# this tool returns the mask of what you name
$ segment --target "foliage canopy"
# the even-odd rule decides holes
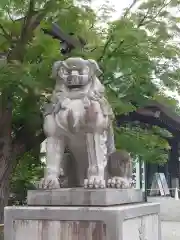
[[[19,0],[0,0],[0,52],[7,57],[7,62],[2,58],[0,64],[0,91],[10,93],[13,106],[12,131],[13,140],[17,138],[20,127],[25,126],[29,135],[40,133],[42,120],[41,115],[43,104],[48,99],[55,81],[51,77],[51,66],[56,59],[64,59],[59,50],[60,43],[42,32],[41,27],[50,27],[52,22],[56,22],[67,33],[72,32],[84,38],[88,43],[83,53],[73,52],[89,58],[93,58],[98,61],[103,71],[102,81],[106,86],[108,97],[117,115],[125,114],[145,104],[152,99],[168,105],[178,112],[178,101],[174,98],[167,95],[167,90],[180,92],[179,76],[180,72],[179,63],[180,45],[177,39],[180,35],[179,18],[175,11],[180,5],[179,0],[135,0],[116,21],[109,21],[108,17],[112,10],[109,5],[104,4],[101,10],[101,20],[106,21],[106,25],[99,24],[99,17],[91,7],[90,1],[80,0],[75,2],[71,0],[53,0],[49,1]],[[171,137],[171,134],[157,127],[143,129],[138,125],[126,124],[116,130],[116,140],[118,148],[125,148],[133,154],[147,161],[163,162],[167,160],[169,146],[165,138],[160,136]],[[15,171],[23,171],[18,165]],[[39,23],[36,27],[35,20],[39,19]]]

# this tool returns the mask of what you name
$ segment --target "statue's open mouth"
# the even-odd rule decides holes
[[[70,89],[74,89],[81,88],[84,86],[82,85],[68,85],[69,90]]]

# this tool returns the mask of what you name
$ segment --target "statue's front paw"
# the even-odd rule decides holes
[[[60,188],[59,179],[57,177],[51,176],[47,176],[49,177],[46,177],[42,179],[41,180],[38,185],[38,188],[43,189],[56,189]]]
[[[105,180],[100,177],[96,176],[92,176],[88,179],[85,179],[84,182],[84,188],[89,188],[93,189],[91,188],[97,188],[95,189],[100,188],[105,188]]]
[[[108,180],[108,182],[107,187],[109,188],[113,188],[126,189],[131,187],[129,181],[127,179],[120,177],[114,177]]]

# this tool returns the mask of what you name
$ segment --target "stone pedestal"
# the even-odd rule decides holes
[[[135,189],[98,189],[70,188],[65,189],[49,190],[34,190],[28,191],[27,201],[29,206],[109,206],[125,204],[143,202],[143,195],[141,190]]]
[[[76,191],[81,191],[81,200],[78,201],[85,206],[72,206],[77,199],[73,200],[70,196],[75,196],[73,191],[68,190],[64,193],[66,197],[69,195],[68,205],[71,198],[71,206],[66,206],[65,198],[61,197],[57,202],[57,195],[62,194],[63,190],[51,191],[45,191],[40,193],[46,198],[46,193],[50,202],[44,200],[45,206],[5,207],[5,240],[70,240],[140,240],[161,240],[159,215],[160,207],[158,203],[133,203],[133,198],[129,198],[130,203],[116,205],[112,206],[106,206],[110,203],[107,201],[109,193],[113,196],[113,191],[105,189],[100,192],[97,190],[92,194],[93,190],[83,190],[85,189]],[[39,191],[35,191],[28,194],[28,203],[30,204],[39,205]],[[114,202],[122,201],[122,194],[128,197],[127,193],[133,193],[133,191],[117,189],[115,194],[117,194],[117,199],[114,199]],[[99,196],[104,195],[104,199],[103,206],[97,205]],[[52,206],[54,196],[56,196],[56,206]],[[94,196],[97,201],[93,202],[90,196]],[[91,203],[95,206],[87,206],[87,203]],[[86,202],[82,196],[89,198]],[[64,203],[64,206],[57,206]],[[113,201],[111,198],[111,204],[113,205]],[[127,202],[128,198],[124,201]]]

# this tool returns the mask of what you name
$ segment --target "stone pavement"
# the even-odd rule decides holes
[[[149,197],[148,200],[148,202],[155,202],[160,203],[160,214],[161,218],[162,234],[162,240],[179,240],[180,238],[180,200],[175,200],[174,198],[168,197]]]

